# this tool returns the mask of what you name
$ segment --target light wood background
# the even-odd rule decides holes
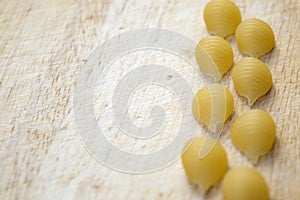
[[[136,0],[121,1],[93,0],[83,1],[71,0],[67,1],[1,0],[0,5],[0,184],[0,199],[177,199],[222,199],[220,185],[215,186],[205,197],[192,185],[187,180],[179,160],[172,165],[159,171],[150,174],[136,175],[121,173],[106,167],[92,158],[81,143],[77,133],[72,110],[72,97],[78,73],[94,49],[109,38],[125,31],[139,28],[158,27],[173,30],[190,37],[197,41],[208,35],[202,19],[203,9],[208,0],[187,1],[173,0],[148,1]],[[274,30],[276,41],[276,48],[262,59],[271,69],[274,84],[272,90],[255,104],[253,108],[261,108],[270,112],[277,124],[277,140],[273,150],[255,168],[261,172],[269,184],[271,199],[300,199],[300,193],[300,1],[296,0],[271,1],[267,0],[234,0],[241,10],[243,18],[257,17],[269,23]],[[244,156],[233,147],[229,139],[228,130],[232,121],[228,121],[221,142],[227,150],[230,166],[240,165],[253,166]],[[243,98],[238,97],[233,87],[229,72],[221,82],[233,92],[236,103],[233,119],[249,108]],[[229,38],[235,53],[235,61],[242,57],[237,50],[234,38]],[[131,57],[131,63],[142,56]],[[197,84],[196,80],[190,79],[191,84]],[[108,91],[112,88],[101,88]]]

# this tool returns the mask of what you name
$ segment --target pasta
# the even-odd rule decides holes
[[[219,84],[210,84],[203,88],[198,91],[194,98],[192,105],[192,111],[194,116],[197,121],[204,124],[213,132],[218,132],[218,126],[223,124],[229,117],[233,111],[234,103],[233,97],[230,91],[225,87]]]
[[[232,79],[236,90],[238,94],[248,99],[248,104],[253,105],[258,98],[264,95],[271,89],[272,85],[272,76],[270,71],[266,65],[261,61],[255,58],[248,57],[241,60],[233,67],[232,74]]]
[[[222,77],[231,67],[233,63],[233,57],[234,57],[232,49],[228,42],[222,38],[217,36],[208,36],[200,41],[197,46],[195,52],[196,60],[201,70],[206,74],[212,77],[217,81],[219,81]]]
[[[211,0],[206,6],[204,10],[204,15],[203,15],[205,23],[209,32],[210,32],[221,37],[224,37],[233,34],[236,30],[237,26],[241,23],[241,16],[239,8],[231,1],[229,0]]]
[[[268,186],[264,178],[259,172],[254,169],[246,167],[234,167],[228,171],[224,177],[222,184],[222,191],[224,200],[269,200],[269,191]]]
[[[183,153],[181,158],[184,169],[190,181],[198,185],[204,194],[211,186],[212,186],[220,180],[228,169],[228,165],[227,156],[225,150],[221,144],[217,141],[211,138],[202,136],[197,136],[199,137],[194,138],[187,142]]]
[[[241,151],[255,164],[257,164],[260,157],[268,153],[274,144],[276,132],[276,126],[274,121],[267,111],[260,110],[252,110],[244,113],[239,117],[235,121],[232,126],[230,132],[230,136],[233,144]]]
[[[259,19],[251,18],[252,19],[247,19],[242,22],[237,28],[236,33],[236,40],[238,47],[242,53],[249,55],[253,57],[257,58],[271,51],[275,45],[275,39],[273,31],[271,27],[265,22]]]

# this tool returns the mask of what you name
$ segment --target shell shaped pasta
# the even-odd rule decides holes
[[[222,145],[218,141],[211,138],[202,136],[198,136],[188,141],[183,152],[181,159],[184,169],[190,181],[198,185],[204,194],[211,186],[212,186],[220,180],[228,169],[228,164],[226,152]],[[215,164],[218,163],[218,165]]]
[[[255,58],[248,57],[242,59],[233,67],[232,74],[232,79],[236,90],[238,94],[248,99],[248,103],[250,106],[253,105],[258,98],[264,95],[271,89],[272,85],[272,76],[270,71],[268,67],[261,61]]]
[[[209,36],[199,41],[198,45],[196,46],[195,53],[196,60],[201,70],[206,74],[214,78],[214,80],[219,81],[222,77],[232,66],[234,57],[232,48],[228,42],[222,38],[217,36]]]
[[[241,23],[241,14],[239,9],[232,1],[228,0],[211,0],[206,6],[204,10],[204,15],[203,15],[205,23],[209,32],[219,36],[224,37],[233,34],[236,30],[237,26]]]
[[[276,133],[276,126],[274,121],[268,112],[261,110],[251,110],[246,112],[245,112],[236,119],[233,124],[230,130],[230,135],[232,143],[241,151],[256,165],[260,157],[268,153],[271,149],[275,141]]]
[[[229,117],[232,113],[234,105],[234,100],[232,95],[230,91],[225,87],[219,84],[210,84],[203,88],[198,91],[194,98],[192,105],[192,111],[195,118],[198,122],[206,125],[209,129],[211,131],[215,133],[218,131],[219,126],[226,122]]]
[[[223,199],[226,200],[269,200],[269,189],[267,183],[264,178],[259,172],[252,168],[245,167],[239,166],[240,167],[235,167],[229,170],[224,177],[222,182],[222,186]]]
[[[252,18],[244,20],[237,28],[236,33],[236,40],[238,47],[242,53],[249,55],[253,57],[257,58],[271,51],[275,45],[275,37],[272,28],[265,22],[259,19]]]

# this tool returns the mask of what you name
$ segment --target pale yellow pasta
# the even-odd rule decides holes
[[[192,111],[194,116],[197,121],[206,125],[209,129],[211,131],[215,133],[219,131],[218,126],[223,125],[224,123],[229,117],[232,113],[234,105],[234,100],[232,95],[230,91],[225,87],[219,84],[210,84],[203,88],[198,91],[194,98],[192,105]]]
[[[230,135],[232,143],[241,151],[256,165],[260,157],[268,153],[271,149],[275,141],[276,133],[276,126],[274,121],[268,112],[261,110],[252,110],[244,113],[235,120],[230,130]]]
[[[253,57],[257,58],[271,51],[275,45],[275,39],[273,31],[271,27],[265,22],[259,19],[251,18],[252,19],[247,19],[242,22],[238,27],[236,31],[236,40],[238,47],[242,53],[249,55]]]
[[[269,200],[269,189],[267,183],[263,177],[259,172],[252,168],[245,167],[239,166],[241,167],[235,167],[231,169],[226,173],[222,182],[222,191],[224,200]]]
[[[225,150],[221,144],[217,141],[209,137],[199,136],[187,142],[183,153],[181,158],[184,169],[190,181],[198,185],[202,191],[204,193],[221,179],[227,170],[228,166],[227,156]]]
[[[204,15],[203,15],[205,23],[209,32],[219,36],[224,37],[233,34],[236,30],[237,26],[240,24],[241,20],[241,16],[239,8],[231,1],[229,0],[211,0],[206,6],[204,10]]]
[[[268,67],[261,61],[255,58],[249,57],[241,59],[233,68],[232,73],[232,79],[236,90],[238,94],[248,99],[248,104],[253,105],[258,98],[264,95],[271,89],[272,85],[272,76],[270,71]]]
[[[196,46],[195,53],[196,60],[202,72],[214,78],[214,80],[219,81],[226,72],[232,67],[234,55],[232,49],[230,45],[227,41],[220,37],[216,36],[209,36],[199,41],[198,45]]]

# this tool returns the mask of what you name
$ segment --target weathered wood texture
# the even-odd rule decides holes
[[[150,1],[140,1],[132,0],[124,1],[112,0],[66,1],[0,0],[0,7],[0,170],[0,199],[145,199],[221,199],[220,185],[216,186],[205,197],[190,184],[185,177],[180,161],[162,170],[150,174],[136,175],[120,173],[106,167],[92,158],[81,143],[77,133],[72,110],[72,97],[78,73],[92,51],[105,40],[124,31],[148,27],[159,27],[177,31],[196,40],[208,35],[202,19],[202,12],[207,0],[187,1],[172,0]],[[271,91],[253,107],[268,110],[277,122],[277,140],[273,150],[256,167],[263,175],[269,184],[272,199],[300,199],[300,44],[300,1],[296,0],[273,1],[265,0],[234,0],[241,10],[243,18],[258,17],[268,22],[274,30],[276,39],[276,49],[261,59],[269,66],[273,76],[274,85]],[[226,124],[221,141],[228,153],[230,166],[241,165],[253,166],[244,156],[234,148],[229,139],[228,130],[232,121]],[[249,109],[244,98],[237,97],[229,72],[221,82],[230,88],[236,101],[234,119],[242,112]],[[241,58],[233,38],[229,39],[234,48],[236,61]],[[103,88],[101,90],[109,92],[110,88]],[[191,84],[195,84],[196,80],[190,79]]]

